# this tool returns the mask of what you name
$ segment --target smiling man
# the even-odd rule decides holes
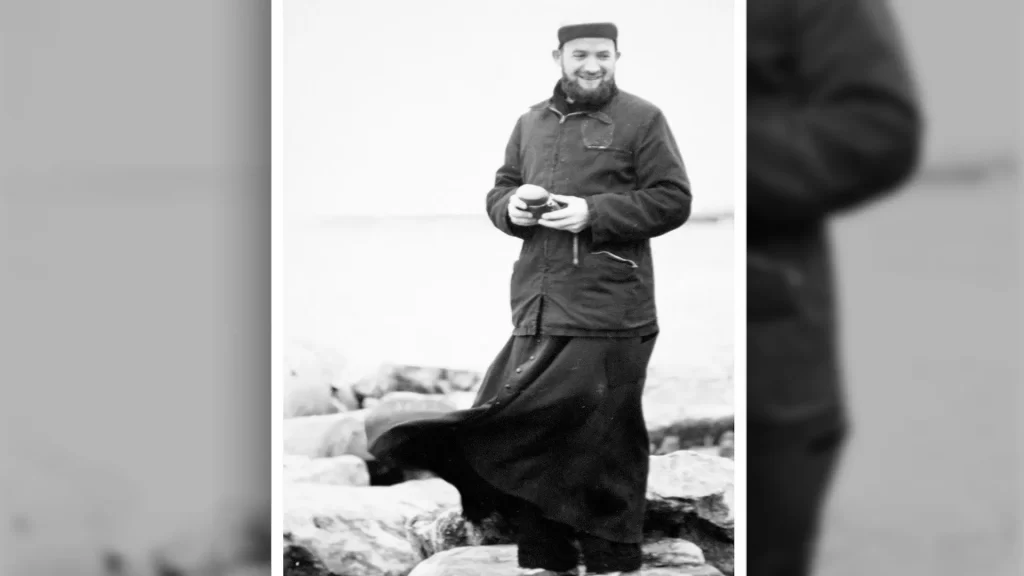
[[[553,56],[561,75],[551,97],[529,108],[517,121],[486,202],[487,214],[498,230],[523,242],[511,279],[512,334],[488,370],[472,408],[440,416],[403,415],[401,420],[371,414],[366,425],[371,450],[381,460],[433,470],[460,489],[465,517],[480,523],[496,512],[515,523],[519,562],[525,575],[576,574],[578,541],[588,574],[632,573],[639,569],[650,444],[640,403],[648,365],[658,332],[650,240],[682,226],[690,218],[691,194],[686,169],[665,117],[655,105],[617,88],[618,36],[615,24],[594,23],[561,27]],[[528,210],[524,199],[548,196],[561,207],[538,216]]]

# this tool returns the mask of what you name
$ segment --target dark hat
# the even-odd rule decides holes
[[[558,33],[559,49],[568,41],[580,38],[604,38],[611,39],[617,45],[617,28],[615,24],[608,22],[604,23],[587,23],[563,26],[559,28]]]

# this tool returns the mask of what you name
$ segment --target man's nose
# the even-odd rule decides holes
[[[583,70],[588,73],[595,74],[601,72],[601,67],[599,63],[596,58],[587,58],[583,64]]]

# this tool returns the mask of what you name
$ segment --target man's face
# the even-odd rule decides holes
[[[563,88],[571,99],[584,103],[601,103],[609,97],[613,88],[615,67],[619,55],[612,40],[601,38],[579,38],[565,43],[560,50],[556,50],[553,56],[562,69],[563,78],[562,83]]]

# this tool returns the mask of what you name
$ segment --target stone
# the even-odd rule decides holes
[[[733,540],[734,516],[734,461],[717,456],[682,450],[663,456],[652,456],[650,460],[650,470],[648,478],[647,499],[648,516],[666,516],[675,517],[691,514],[718,528],[727,539]]]
[[[462,515],[459,506],[447,509],[420,514],[410,518],[406,526],[408,536],[414,547],[426,558],[443,551],[464,546],[482,546],[513,543],[508,523],[498,517],[488,518],[476,525],[467,521]]]
[[[329,414],[358,409],[358,401],[349,387],[339,385],[339,379],[345,365],[345,360],[335,351],[328,349],[319,349],[307,343],[294,342],[289,345],[286,351],[285,368],[286,372],[283,385],[284,397],[284,418]]]
[[[466,410],[472,408],[477,396],[477,391],[456,391],[445,396],[454,405],[457,410]]]
[[[406,524],[411,518],[424,513],[451,507],[459,504],[459,495],[454,487],[439,479],[406,482],[386,487],[353,487],[290,482],[285,484],[284,505],[284,537],[285,573],[304,576],[342,574],[349,576],[406,576],[423,557],[406,536]]]
[[[323,484],[354,486],[370,486],[370,476],[366,462],[361,457],[347,454],[328,458],[311,458],[307,456],[285,455],[283,480],[293,482],[313,482]]]
[[[665,437],[655,453],[657,455],[663,455],[678,451],[682,448],[678,436],[670,435]]]
[[[516,545],[503,545],[458,547],[434,555],[416,566],[409,576],[516,576],[521,572],[518,567]],[[644,544],[644,566],[641,572],[642,576],[721,576],[721,572],[709,565],[704,563],[699,550],[691,544],[681,541],[659,541]]]
[[[476,390],[483,377],[478,373],[473,371],[447,368],[396,364],[385,363],[381,365],[375,374],[366,376],[352,384],[353,390],[359,398],[379,398],[391,392],[411,392],[441,395]]]
[[[689,536],[723,542],[725,546],[731,546],[734,527],[734,462],[711,454],[703,454],[690,451],[677,451],[667,456],[651,456],[647,495],[647,516],[645,520],[645,533],[654,532],[675,537],[685,529]],[[490,519],[486,526],[475,527],[462,518],[459,508],[432,512],[412,518],[409,528],[410,540],[426,556],[455,547],[512,542],[508,524],[497,518]]]
[[[642,404],[650,440],[654,446],[660,447],[667,437],[674,436],[679,440],[678,450],[716,444],[723,434],[734,429],[734,408],[731,379],[728,374],[710,373],[698,373],[684,378],[668,374],[659,374],[657,370],[649,370],[648,380],[645,386]]]
[[[367,450],[367,438],[365,428],[366,410],[357,410],[351,412],[286,419],[283,423],[284,453],[290,455],[307,456],[311,458],[333,457],[348,454],[354,455],[366,460],[375,459]]]
[[[441,414],[453,411],[457,408],[453,401],[446,396],[403,391],[385,393],[375,408],[380,410],[401,411],[432,412]]]
[[[725,458],[734,459],[734,433],[730,431],[724,434],[719,445],[719,456]]]

